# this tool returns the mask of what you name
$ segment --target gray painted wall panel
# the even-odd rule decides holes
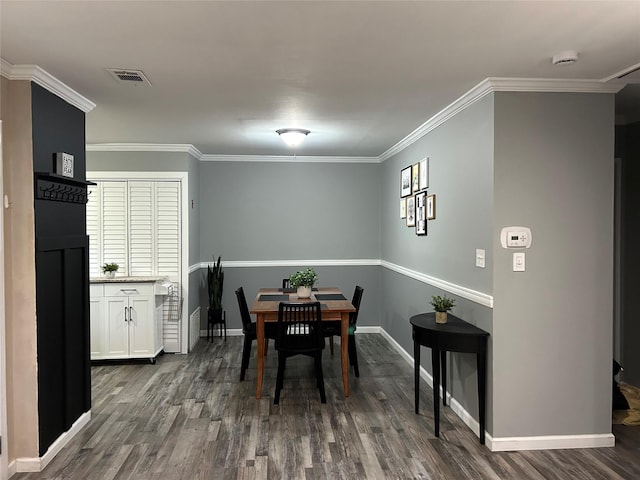
[[[212,255],[221,255],[224,260],[245,261],[291,259],[327,259],[380,258],[380,165],[376,164],[213,162],[202,162],[200,166],[201,230],[201,258],[208,261]]]
[[[489,295],[492,291],[492,268],[475,268],[475,248],[486,249],[486,264],[491,266],[492,258],[493,148],[493,108],[492,97],[488,96],[460,113],[397,155],[383,163],[382,239],[382,259]],[[428,221],[427,237],[417,237],[413,228],[407,227],[399,214],[399,190],[401,169],[420,160],[429,156],[429,183],[428,194],[436,194],[436,219]]]
[[[611,399],[613,220],[613,95],[513,93],[495,93],[495,168],[494,293],[495,303],[493,325],[494,412],[493,435],[497,437],[607,433],[611,431],[610,403]],[[516,224],[532,228],[532,247],[526,251],[526,272],[516,273],[511,271],[512,252],[499,246],[500,227]]]
[[[383,260],[402,266],[433,277],[491,295],[493,291],[492,281],[493,137],[493,97],[488,96],[460,113],[422,138],[415,144],[383,163],[382,240]],[[413,348],[409,318],[414,314],[432,311],[429,301],[432,295],[445,294],[456,299],[454,314],[492,333],[492,310],[429,285],[383,268],[382,281],[383,300],[381,326],[412,356]],[[429,194],[436,194],[436,219],[428,221],[428,236],[420,237],[399,218],[399,199],[400,169],[421,159],[429,156]],[[477,420],[478,416],[476,365],[475,355],[451,354],[448,375],[449,390],[460,404]],[[487,409],[487,431],[492,432],[492,339],[489,346]],[[486,269],[475,267],[475,248],[486,249]],[[421,357],[423,366],[431,373],[430,349],[423,348]]]

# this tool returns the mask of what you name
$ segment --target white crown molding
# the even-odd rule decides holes
[[[38,66],[36,65],[13,65],[1,58],[0,73],[6,78],[10,80],[23,80],[32,81],[86,113],[94,109],[97,105],[78,93],[62,82]]]
[[[353,157],[331,156],[281,156],[259,155],[233,155],[211,154],[206,154],[202,156],[201,161],[222,162],[285,162],[294,163],[298,162],[309,163],[380,163],[379,157]]]
[[[608,82],[617,79],[621,81],[625,81],[619,77],[622,77],[636,70],[640,69],[640,62],[630,66],[602,79],[603,82]],[[626,86],[626,82],[621,85],[621,89],[622,87]]]
[[[190,144],[159,144],[137,143],[106,143],[102,144],[86,144],[86,151],[103,152],[158,152],[181,153],[187,153],[195,158],[199,160],[204,156],[197,148]]]
[[[617,93],[624,85],[595,80],[567,79],[543,79],[509,78],[490,77],[484,80],[432,117],[419,127],[379,156],[380,163],[384,161],[410,146],[425,135],[439,126],[454,116],[489,94],[498,91],[504,92],[508,91],[513,92],[598,93]]]

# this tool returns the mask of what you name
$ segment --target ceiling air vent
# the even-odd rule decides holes
[[[119,82],[132,84],[139,85],[144,85],[151,86],[151,84],[147,78],[142,71],[138,70],[116,69],[107,69]]]

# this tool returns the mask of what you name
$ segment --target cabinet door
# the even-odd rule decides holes
[[[154,355],[154,311],[153,296],[129,296],[129,303],[131,314],[131,320],[129,323],[129,341],[130,349],[129,354],[133,357],[150,357]]]
[[[105,314],[107,325],[103,339],[107,357],[112,358],[124,358],[129,356],[129,304],[128,297],[125,296],[121,297],[104,297],[105,307]]]
[[[103,297],[90,296],[90,351],[91,359],[101,359],[106,352],[104,344],[105,335],[107,334],[104,319],[104,315],[103,310],[104,306]]]

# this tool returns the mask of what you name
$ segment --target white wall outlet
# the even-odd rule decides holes
[[[476,266],[481,268],[485,268],[485,250],[483,249],[476,249]]]
[[[516,272],[524,272],[525,270],[525,253],[523,252],[514,252],[513,255],[513,271]]]

